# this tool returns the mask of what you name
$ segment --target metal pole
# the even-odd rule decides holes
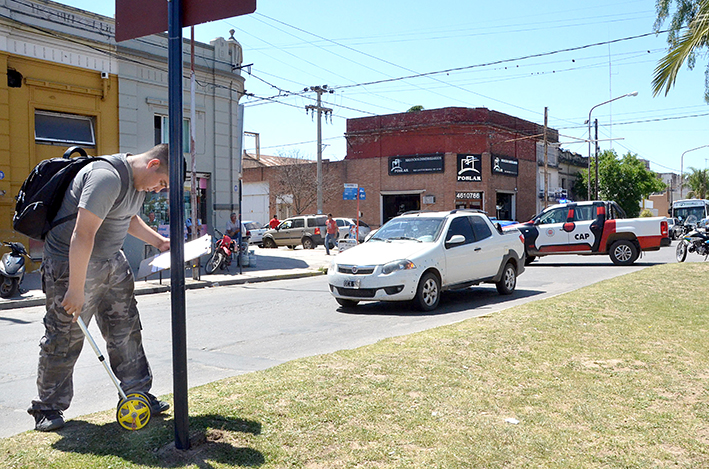
[[[191,167],[191,190],[190,194],[192,226],[191,228],[190,239],[197,239],[200,234],[198,231],[198,216],[197,203],[198,199],[197,195],[199,190],[197,182],[196,167],[196,146],[195,142],[196,138],[196,79],[194,67],[194,26],[191,26],[190,31],[191,35],[190,48],[190,67],[191,71],[190,94],[190,145]],[[195,281],[200,279],[200,260],[198,256],[192,263],[192,277]]]
[[[321,121],[322,112],[321,101],[322,90],[318,88],[316,91],[317,97],[317,214],[323,214],[323,198],[322,175],[322,144]]]
[[[174,412],[175,430],[175,447],[181,450],[190,449],[189,434],[187,388],[186,328],[185,311],[184,239],[184,160],[182,144],[183,101],[182,78],[182,70],[183,66],[182,53],[183,40],[181,18],[181,0],[168,0],[168,40],[169,130],[170,186],[169,190],[170,202],[171,276],[171,305],[172,317]]]
[[[548,148],[547,134],[548,118],[548,107],[544,107],[544,125],[543,132],[544,154],[544,208],[548,207]]]
[[[683,199],[684,173],[683,172],[683,159],[685,154],[692,151],[707,147],[709,147],[709,144],[705,145],[703,145],[686,151],[682,153],[681,158],[681,163],[680,184],[680,199]]]
[[[587,122],[588,126],[588,153],[589,157],[588,164],[588,179],[587,190],[588,196],[587,200],[591,200],[590,198],[591,194],[590,173],[591,151],[591,143],[592,139],[591,134],[591,115],[593,110],[598,107],[628,96],[637,96],[638,92],[634,91],[614,98],[598,104],[594,106],[590,109]]]
[[[594,196],[594,200],[599,200],[599,160],[598,156],[599,152],[598,137],[598,119],[594,119],[595,131],[595,183]]]

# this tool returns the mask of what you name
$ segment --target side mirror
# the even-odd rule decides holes
[[[464,244],[466,240],[464,236],[462,235],[453,235],[450,240],[446,241],[446,246],[448,247],[452,247],[458,245]]]

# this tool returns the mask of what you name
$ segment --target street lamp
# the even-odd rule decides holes
[[[590,172],[591,150],[591,143],[592,139],[591,134],[591,114],[594,109],[598,107],[612,102],[625,97],[633,96],[633,97],[638,95],[638,91],[634,91],[614,98],[596,105],[590,109],[587,124],[588,122],[588,137],[589,135],[588,144],[589,148],[588,153],[589,157],[588,166],[588,185],[587,189],[588,193],[588,199],[591,200],[590,193],[591,189],[590,180]],[[598,198],[598,155],[596,151],[595,161],[596,173],[595,191],[594,198]]]
[[[680,184],[680,199],[684,198],[683,197],[684,176],[683,169],[683,159],[685,154],[692,151],[707,147],[709,147],[709,143],[692,149],[690,149],[682,153],[681,158],[681,163]]]

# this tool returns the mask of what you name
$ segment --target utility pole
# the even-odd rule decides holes
[[[304,92],[313,91],[317,94],[317,105],[307,105],[305,108],[307,113],[309,111],[314,113],[317,112],[317,214],[323,214],[323,199],[322,176],[322,136],[321,119],[323,113],[332,115],[332,109],[322,107],[321,102],[321,97],[323,93],[333,93],[335,90],[329,89],[327,85],[321,86],[313,86],[304,89]]]
[[[548,204],[548,142],[547,138],[548,114],[548,107],[544,107],[544,127],[543,131],[544,153],[544,208],[547,208]]]

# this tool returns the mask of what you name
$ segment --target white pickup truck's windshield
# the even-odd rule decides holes
[[[433,242],[437,237],[441,229],[443,222],[443,218],[404,218],[394,219],[388,222],[380,229],[375,234],[371,240],[376,241],[411,240],[421,242]]]

